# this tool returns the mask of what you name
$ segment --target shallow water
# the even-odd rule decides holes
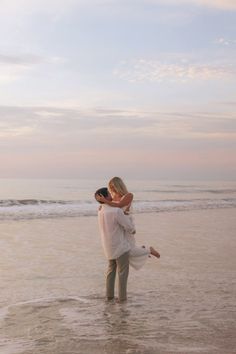
[[[90,216],[86,217],[7,220],[0,222],[0,243],[2,251],[0,261],[0,354],[7,354],[153,354],[192,354],[236,354],[236,311],[235,306],[236,280],[235,276],[236,268],[236,209],[232,208],[176,211],[159,213],[148,213],[136,215],[137,243],[156,246],[161,254],[160,260],[151,258],[139,272],[130,269],[128,288],[128,302],[124,304],[107,303],[104,298],[104,275],[106,264],[100,242],[96,217]]]
[[[226,303],[220,305],[202,298],[200,291],[194,291],[195,295],[188,292],[184,294],[184,298],[179,297],[179,289],[174,293],[167,293],[152,291],[147,291],[138,294],[130,293],[130,299],[126,304],[106,303],[103,298],[96,295],[78,298],[74,297],[39,299],[22,303],[17,303],[5,309],[4,320],[4,338],[1,343],[2,353],[48,353],[52,354],[79,353],[115,353],[198,353],[235,353],[235,315],[228,310],[234,311],[234,306],[229,307],[227,300],[227,290],[224,297]]]

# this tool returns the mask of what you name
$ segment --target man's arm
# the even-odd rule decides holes
[[[135,227],[132,221],[131,221],[129,216],[125,215],[122,209],[118,208],[117,211],[117,222],[128,232],[132,234],[135,234],[136,232]]]

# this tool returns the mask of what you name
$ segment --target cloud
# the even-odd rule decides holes
[[[187,0],[183,2],[187,3],[192,2],[192,3],[197,5],[210,7],[214,8],[218,8],[224,10],[236,10],[236,4],[235,0],[192,0],[192,1]]]
[[[229,106],[236,106],[236,101],[224,101],[219,103],[221,103],[221,104]]]
[[[212,63],[213,64],[190,63],[186,61],[171,63],[167,63],[156,60],[136,59],[138,60],[127,62],[122,62],[118,68],[114,70],[113,74],[119,78],[131,82],[161,82],[165,81],[172,82],[203,81],[210,80],[218,80],[224,78],[229,78],[236,73],[234,67],[216,64]]]
[[[209,140],[218,140],[235,139],[236,135],[236,123],[234,113],[183,112],[153,112],[133,110],[128,110],[90,109],[86,110],[74,109],[64,109],[52,107],[8,107],[0,106],[0,114],[2,118],[0,124],[1,136],[7,139],[11,139],[15,137],[22,138],[31,136],[36,141],[41,142],[53,140],[58,142],[62,141],[78,145],[82,143],[86,145],[91,139],[99,139],[100,142],[106,141],[113,146],[123,141],[140,145],[140,141],[147,143],[155,143],[156,139],[177,140],[185,139],[190,140],[208,139]]]
[[[87,7],[102,6],[106,7],[108,5],[117,5],[117,0],[33,0],[1,0],[1,9],[13,12],[19,12],[24,11],[27,13],[34,11],[53,12],[63,12],[68,9],[72,9],[76,6],[77,7]],[[162,4],[171,6],[172,5],[176,6],[187,5],[201,6],[205,7],[216,8],[224,10],[236,10],[236,5],[235,0],[141,0],[145,5],[150,4]],[[130,4],[136,4],[135,0],[121,1],[120,2],[120,6],[126,6]]]
[[[0,65],[4,64],[11,65],[21,66],[25,67],[40,63],[41,61],[42,63],[42,58],[30,54],[24,55],[12,55],[0,54]]]
[[[34,130],[32,127],[25,126],[19,127],[13,128],[15,127],[8,127],[1,124],[0,125],[1,130],[0,133],[0,137],[3,138],[14,138],[18,136],[23,136],[32,135],[32,134]]]
[[[236,4],[235,0],[149,0],[149,2],[154,3],[161,4],[165,4],[178,6],[185,5],[190,5],[206,7],[213,8],[217,8],[223,10],[236,10]]]
[[[14,81],[18,79],[25,74],[25,73],[36,65],[42,62],[42,60],[40,57],[32,55],[12,55],[0,54],[0,83],[8,83]]]
[[[1,131],[6,136],[23,135],[31,130],[32,134],[44,136],[51,136],[64,137],[68,136],[72,137],[89,133],[96,134],[109,135],[113,132],[122,132],[124,133],[136,130],[143,129],[148,126],[151,127],[155,125],[157,120],[156,118],[149,116],[144,112],[129,111],[102,109],[89,109],[85,110],[77,109],[67,109],[51,107],[6,107],[2,106],[0,109],[0,114],[2,118],[0,125]]]
[[[37,177],[62,176],[66,177],[79,176],[83,173],[88,176],[101,175],[115,175],[118,165],[120,170],[130,171],[130,175],[141,174],[146,170],[150,176],[156,171],[164,170],[166,175],[170,174],[169,168],[178,171],[187,166],[193,168],[199,174],[199,167],[205,172],[213,165],[221,169],[223,160],[228,159],[228,164],[225,168],[225,174],[230,173],[235,164],[236,132],[236,122],[234,113],[184,112],[179,111],[153,112],[132,110],[98,109],[65,109],[54,107],[8,107],[0,106],[0,152],[0,157],[3,176],[32,176]]]
[[[4,14],[24,15],[28,16],[37,13],[42,13],[46,14],[53,15],[54,19],[57,19],[57,16],[64,16],[68,12],[72,11],[76,8],[84,8],[93,9],[94,6],[105,6],[111,4],[116,4],[116,0],[32,0],[1,0],[1,13]]]
[[[28,74],[28,72],[42,64],[51,65],[63,64],[65,61],[65,59],[60,57],[42,57],[31,54],[20,54],[16,55],[4,54],[0,54],[0,83],[9,83],[19,79],[24,76]]]
[[[234,45],[236,44],[236,40],[232,39],[227,39],[223,37],[221,37],[219,38],[214,42],[220,45],[227,46]]]

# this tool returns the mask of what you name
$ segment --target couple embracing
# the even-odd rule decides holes
[[[108,260],[108,266],[106,278],[106,294],[107,300],[114,300],[114,293],[116,273],[118,273],[118,301],[121,302],[126,301],[127,297],[127,283],[130,265],[137,270],[141,268],[145,263],[148,257],[152,255],[158,258],[161,256],[153,247],[137,246],[135,240],[135,236],[136,231],[131,212],[131,206],[133,199],[133,194],[129,193],[122,179],[118,177],[114,177],[110,181],[107,188],[101,188],[95,192],[95,198],[101,205],[98,212],[98,217],[102,243],[105,255]]]

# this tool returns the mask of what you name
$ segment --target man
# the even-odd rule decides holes
[[[129,255],[130,245],[125,235],[125,231],[134,234],[135,230],[134,226],[127,215],[126,217],[121,208],[112,207],[97,200],[97,196],[102,195],[108,200],[112,200],[107,188],[101,188],[95,192],[95,199],[103,205],[99,208],[98,217],[101,236],[102,243],[105,255],[108,260],[108,268],[106,278],[106,295],[108,300],[114,299],[114,294],[116,271],[118,274],[118,301],[123,303],[127,298],[127,283],[129,271]]]

